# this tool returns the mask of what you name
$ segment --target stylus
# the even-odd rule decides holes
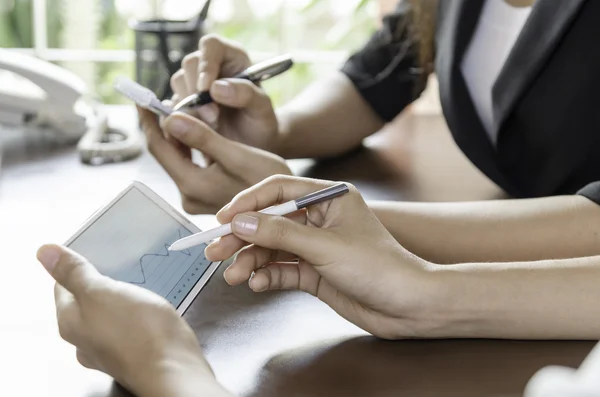
[[[290,69],[293,65],[293,61],[290,55],[282,55],[259,63],[249,67],[249,68],[233,77],[235,78],[248,80],[255,84],[279,75]],[[189,107],[206,105],[214,101],[213,100],[208,90],[200,93],[191,95],[181,101],[174,106],[173,110],[176,111]]]
[[[261,213],[280,216],[286,215],[298,210],[341,196],[349,192],[347,184],[341,183],[294,200],[262,210]],[[169,251],[179,251],[183,250],[206,243],[220,237],[228,235],[232,233],[232,225],[229,223],[207,231],[197,233],[179,240],[175,242],[169,247]]]

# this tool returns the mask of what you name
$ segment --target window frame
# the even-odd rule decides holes
[[[54,62],[135,62],[135,50],[74,49],[54,48],[48,48],[47,25],[47,0],[33,0],[33,33],[34,39],[33,48],[13,48],[9,50],[36,56],[44,60]],[[295,62],[302,64],[342,64],[350,54],[346,51],[329,51],[299,50],[297,51],[289,51],[293,57]],[[255,60],[267,59],[278,54],[249,50],[250,57]],[[154,0],[154,8],[159,10],[162,0]]]
[[[8,50],[32,55],[49,62],[84,62],[135,63],[135,53],[134,49],[126,50],[79,49],[48,48],[47,0],[33,0],[33,10],[32,14],[33,24],[33,48],[9,48]],[[296,63],[314,65],[341,65],[350,55],[350,51],[330,50],[325,51],[309,50],[288,50],[283,36],[279,47],[290,53]],[[441,115],[441,110],[439,95],[437,91],[437,79],[431,75],[431,83],[425,93],[413,106],[415,113],[434,115]],[[249,49],[249,56],[256,62],[279,54],[256,51]],[[160,10],[163,0],[152,0],[153,10]]]

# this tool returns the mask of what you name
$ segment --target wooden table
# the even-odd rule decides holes
[[[246,286],[230,288],[218,273],[201,294],[186,317],[196,331],[219,380],[239,396],[329,396],[498,397],[520,396],[527,381],[540,367],[551,364],[577,366],[594,344],[585,342],[455,341],[410,341],[384,342],[371,337],[339,317],[325,305],[308,295],[294,292],[254,294]],[[10,396],[95,397],[126,395],[107,376],[81,368],[74,357],[74,349],[59,338],[55,321],[52,281],[35,259],[35,250],[45,242],[63,242],[86,217],[134,178],[143,181],[172,203],[180,203],[174,184],[147,153],[134,162],[90,168],[80,164],[73,149],[57,147],[38,139],[30,139],[26,142],[6,146],[0,186],[1,287],[0,328],[0,395]],[[291,162],[292,166],[299,174],[353,182],[369,199],[444,201],[498,198],[503,194],[468,163],[452,142],[443,120],[436,117],[408,117],[368,141],[367,148],[338,159],[316,165],[306,161]],[[136,126],[129,110],[114,109],[114,119]],[[211,218],[197,216],[196,221],[203,228],[215,222]]]

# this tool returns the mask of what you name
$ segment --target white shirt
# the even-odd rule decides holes
[[[496,143],[496,134],[493,128],[494,122],[493,116],[492,89],[496,80],[510,53],[531,11],[531,7],[514,7],[508,4],[503,0],[486,0],[473,36],[461,64],[461,70],[473,103],[482,123],[492,142]]]

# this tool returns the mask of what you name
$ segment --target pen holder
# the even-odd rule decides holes
[[[180,67],[184,56],[198,49],[198,42],[205,33],[205,24],[211,1],[207,0],[199,15],[190,20],[182,21],[165,20],[161,19],[142,21],[132,21],[129,26],[135,31],[136,75],[136,82],[150,89],[162,100],[170,98],[173,93],[170,86],[170,78]]]

